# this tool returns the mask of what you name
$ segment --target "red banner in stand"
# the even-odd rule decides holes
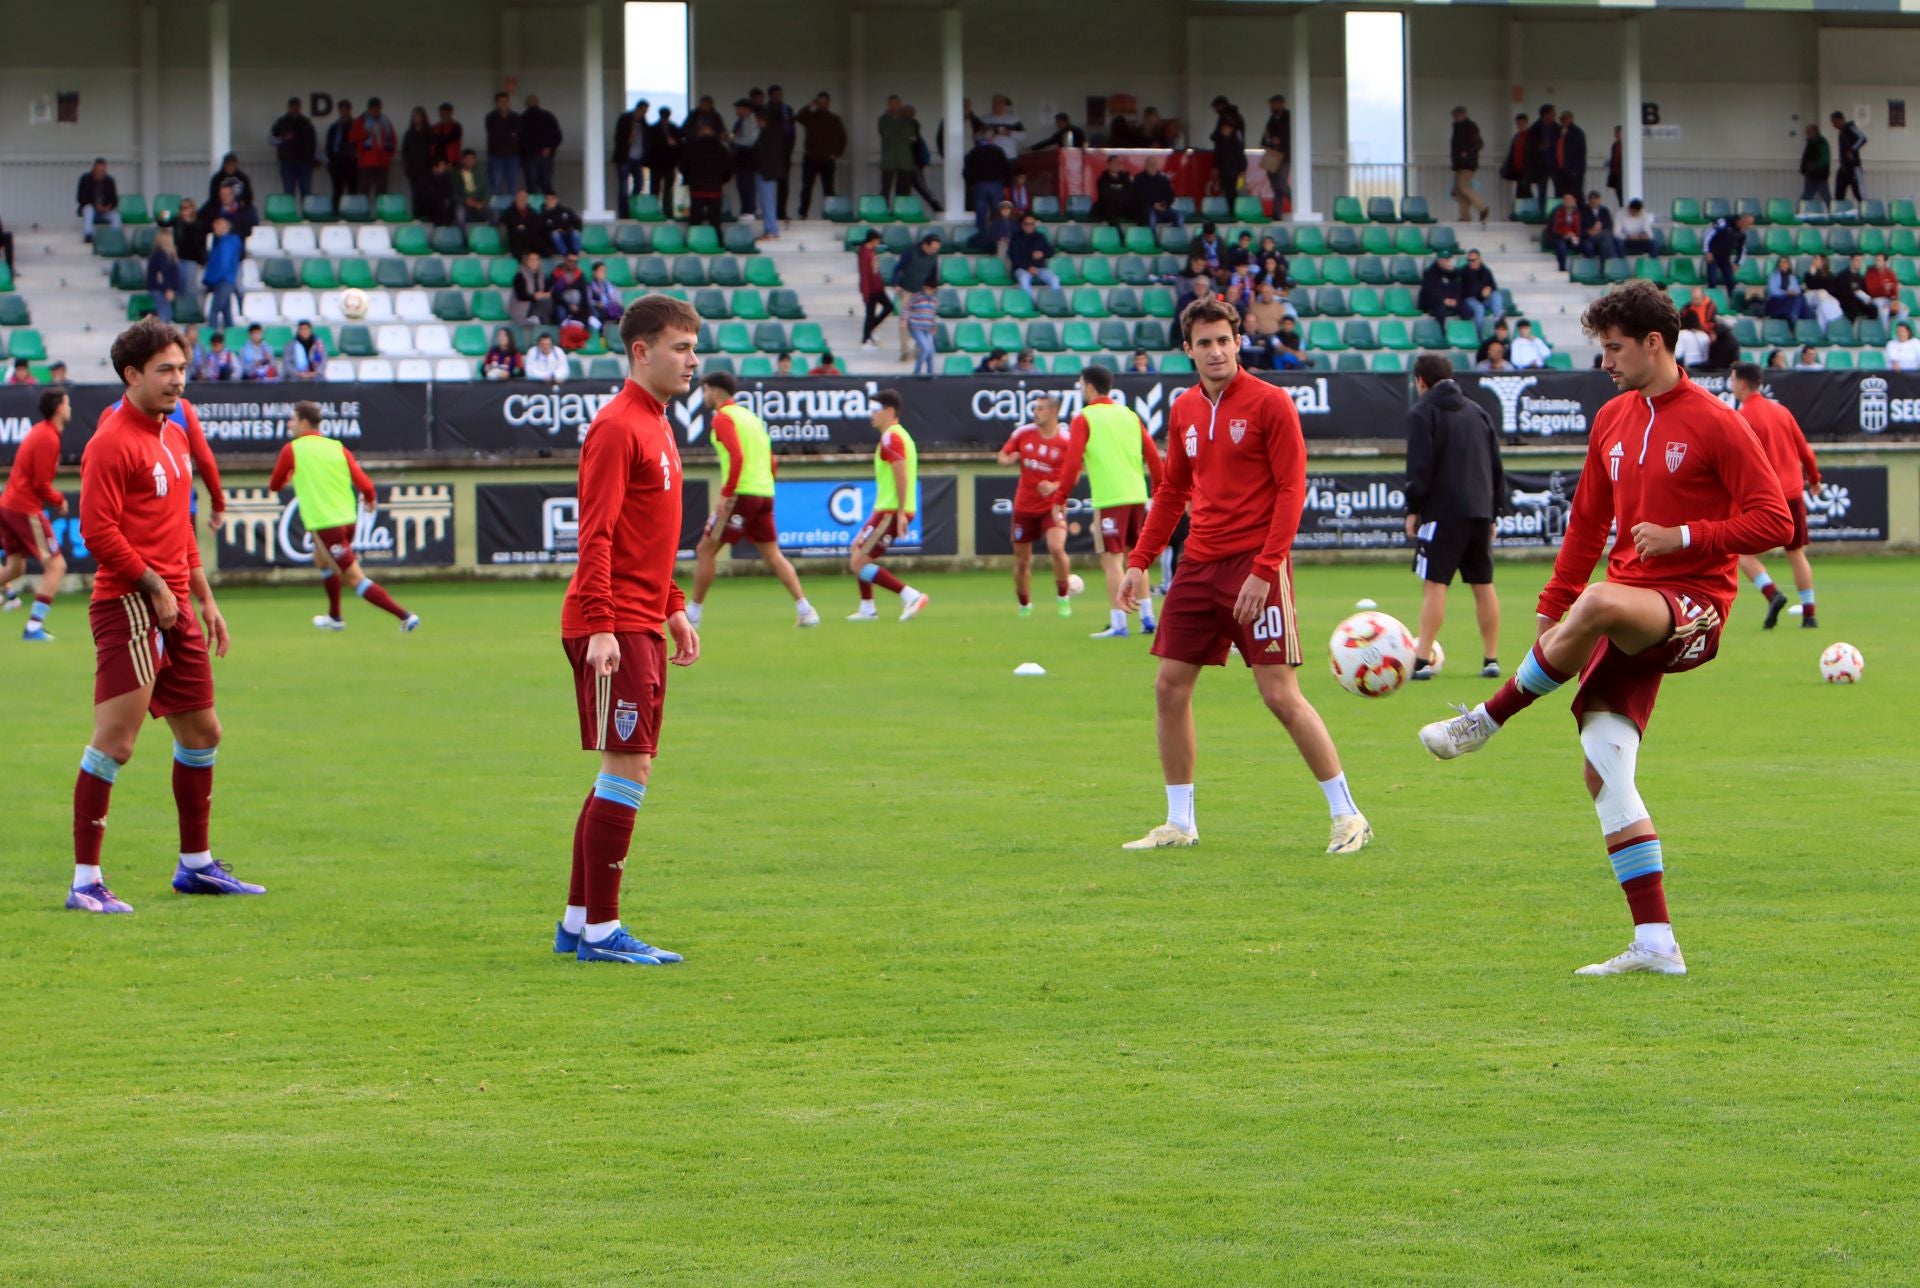
[[[1214,159],[1212,151],[1136,149],[1051,149],[1021,155],[1017,166],[1027,177],[1030,191],[1037,196],[1056,196],[1063,202],[1070,196],[1096,197],[1098,176],[1106,170],[1109,157],[1119,157],[1131,175],[1144,171],[1146,158],[1159,155],[1176,194],[1198,202],[1207,195],[1224,195],[1208,191],[1214,182]],[[1248,152],[1248,167],[1242,178],[1244,194],[1260,197],[1269,214],[1273,216],[1271,178],[1261,166],[1259,152]]]

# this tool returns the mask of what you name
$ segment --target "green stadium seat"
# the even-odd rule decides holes
[[[1427,198],[1420,196],[1407,196],[1401,203],[1401,217],[1410,224],[1431,224],[1435,222]]]
[[[942,318],[953,319],[962,319],[971,315],[971,311],[956,289],[949,287],[942,287],[937,292],[937,315]],[[993,300],[993,316],[998,316],[998,307],[997,300]],[[992,300],[992,292],[986,292],[987,297]]]
[[[1867,225],[1857,231],[1859,249],[1862,254],[1872,255],[1887,253],[1889,249],[1889,236],[1887,227]]]
[[[597,260],[593,262],[604,264],[607,270],[607,279],[610,284],[623,289],[635,285],[630,262],[623,257],[614,257],[604,260]],[[456,267],[463,262],[456,260]],[[716,284],[720,284],[716,275]]]
[[[1384,286],[1392,281],[1386,263],[1377,255],[1361,255],[1354,263],[1355,273],[1359,281],[1376,286]]]
[[[977,261],[975,267],[978,282],[982,285],[1002,287],[1014,286],[1014,282],[1008,264],[1004,259],[994,258],[984,258]]]
[[[1333,285],[1349,286],[1358,285],[1359,280],[1353,269],[1351,260],[1343,256],[1333,256],[1329,255],[1321,261],[1322,276],[1326,283]]]
[[[1062,328],[1062,342],[1065,348],[1076,353],[1084,354],[1096,352],[1101,347],[1091,322],[1080,320],[1066,322]]]
[[[1862,370],[1888,370],[1888,364],[1883,351],[1869,348],[1863,348],[1854,352],[1856,368]]]
[[[376,351],[370,327],[358,324],[343,325],[339,332],[339,350],[343,355],[356,358],[376,356]]]
[[[984,325],[977,321],[962,321],[953,328],[953,343],[963,354],[984,354],[990,351],[991,345]]]
[[[1333,210],[1333,219],[1342,224],[1357,225],[1368,222],[1365,211],[1359,199],[1352,196],[1340,196],[1335,199]]]
[[[1245,223],[1261,223],[1267,218],[1267,213],[1261,198],[1248,194],[1244,194],[1235,198],[1233,206],[1233,218],[1237,221]]]
[[[791,328],[790,349],[805,354],[816,355],[829,351],[821,325],[814,322],[799,322]],[[761,323],[756,330],[756,340],[765,349],[767,336],[778,333],[782,343],[787,343],[788,329],[779,322]]]
[[[1824,347],[1831,343],[1828,331],[1815,320],[1803,319],[1794,324],[1794,342],[1803,346]]]
[[[908,194],[895,196],[892,201],[891,212],[895,219],[905,223],[924,223],[928,221],[928,214],[920,197]]]
[[[619,225],[597,222],[585,224],[582,233],[581,253],[585,257],[604,257],[616,253],[616,246],[613,239],[615,230]]]
[[[264,207],[265,218],[268,222],[278,225],[299,222],[301,216],[298,203],[294,195],[276,193],[267,196]],[[172,210],[177,212],[180,198],[174,197]]]
[[[414,256],[421,256],[431,253],[432,246],[426,231],[418,225],[403,225],[396,230],[393,239],[394,250],[401,255]]]
[[[1395,252],[1396,245],[1395,232],[1413,232],[1417,242],[1419,238],[1418,230],[1403,228],[1396,230],[1376,225],[1371,225],[1361,230],[1360,247],[1361,253],[1384,257]],[[1418,248],[1410,253],[1420,253]]]
[[[318,258],[310,258],[301,262],[301,285],[309,289],[320,291],[337,289],[340,283],[332,260]]]
[[[1209,196],[1201,198],[1199,213],[1201,219],[1218,223],[1227,221],[1231,215],[1231,206],[1225,196]]]
[[[1720,197],[1710,197],[1702,200],[1700,204],[1701,221],[1710,224],[1722,218],[1730,218],[1733,213],[1731,200]]]
[[[1184,257],[1189,254],[1194,236],[1187,230],[1167,225],[1160,228],[1153,238],[1157,248],[1166,252]],[[1131,231],[1126,239],[1130,249],[1137,249],[1144,244],[1144,239],[1138,238]]]
[[[1512,208],[1512,218],[1525,225],[1544,225],[1547,221],[1547,217],[1540,197],[1517,198]]]
[[[1090,236],[1089,230],[1077,225],[1062,225],[1052,234],[1056,249],[1063,256],[1083,256],[1098,252],[1103,240],[1099,235],[1101,228],[1095,228]],[[1109,240],[1117,248],[1122,244],[1116,231],[1102,226],[1110,236]],[[1100,258],[1108,258],[1108,252],[1100,252]]]
[[[1371,353],[1368,357],[1368,370],[1377,373],[1398,373],[1406,371],[1406,362],[1403,352],[1389,350]]]
[[[335,261],[341,287],[368,290],[377,289],[374,265],[366,259],[354,258]],[[424,264],[430,262],[438,263],[442,261],[420,261]],[[265,275],[263,265],[263,283]]]
[[[1861,220],[1861,213],[1857,202],[1841,199],[1833,202],[1828,209],[1829,222],[1836,224],[1857,225]]]
[[[1334,359],[1334,370],[1343,373],[1365,373],[1368,369],[1370,355],[1360,352],[1341,352]]]
[[[965,288],[978,285],[978,280],[974,272],[973,261],[962,256],[941,257],[938,266],[939,280],[942,284],[955,287]]]
[[[339,218],[334,209],[332,200],[328,197],[316,194],[307,196],[301,203],[300,210],[301,219],[310,223],[333,223]]]
[[[1791,256],[1797,253],[1795,230],[1787,227],[1774,226],[1767,229],[1764,241],[1765,253],[1771,256]]]
[[[1699,226],[1707,222],[1698,199],[1682,197],[1673,199],[1670,209],[1670,219],[1673,224]]]
[[[1350,304],[1345,291],[1340,288],[1320,288],[1315,294],[1315,313],[1332,317],[1344,317],[1350,314]]]
[[[131,229],[128,234],[129,249],[131,254],[143,261],[151,254],[157,229],[150,225],[143,225]]]
[[[490,322],[504,322],[510,318],[505,296],[501,291],[493,289],[481,289],[473,292],[471,298],[471,310],[473,318],[477,321]]]
[[[1888,205],[1888,215],[1893,224],[1906,228],[1920,227],[1920,210],[1913,199],[1893,199]]]
[[[1577,285],[1596,287],[1603,283],[1602,267],[1599,260],[1589,257],[1578,257],[1570,260],[1569,273],[1571,281]]]
[[[612,231],[612,240],[615,253],[627,256],[635,256],[649,253],[652,248],[652,239],[644,226],[636,223],[617,224]],[[474,231],[470,231],[470,241],[475,240]]]
[[[1558,371],[1571,371],[1575,369],[1573,357],[1570,353],[1562,352],[1553,352],[1548,355],[1545,365],[1547,369]]]
[[[1381,300],[1386,314],[1397,318],[1410,319],[1420,316],[1417,301],[1412,291],[1407,286],[1397,285],[1386,289]]]
[[[502,256],[505,252],[505,243],[499,230],[491,225],[474,223],[467,229],[467,249],[472,254],[486,256]]]
[[[833,223],[852,224],[856,219],[853,198],[848,195],[833,195],[823,197],[822,217]]]
[[[1183,352],[1170,352],[1160,359],[1160,371],[1164,374],[1193,374],[1194,368],[1191,359]]]
[[[1120,230],[1109,225],[1101,224],[1092,228],[1088,247],[1092,253],[1109,256],[1120,255],[1127,249]],[[1134,255],[1151,254],[1154,248],[1150,246],[1144,251],[1132,251]]]
[[[737,374],[747,378],[764,378],[773,376],[776,372],[776,366],[773,358],[765,355],[750,355],[742,357]]]
[[[412,218],[407,197],[402,194],[384,194],[378,196],[374,204],[374,217],[381,222],[391,224],[406,223]]]
[[[804,312],[797,295],[793,290],[776,288],[770,291],[766,298],[768,310],[773,317],[789,320],[804,318]]]
[[[1852,227],[1836,226],[1830,229],[1828,235],[1828,250],[1836,255],[1849,256],[1859,252],[1858,238],[1855,231]]]
[[[145,196],[137,193],[129,194],[122,193],[119,199],[119,211],[123,224],[131,226],[152,224],[153,220]]]
[[[1123,238],[1125,250],[1130,253],[1145,255],[1156,253],[1160,248],[1161,243],[1150,229],[1136,226],[1125,229]],[[1118,248],[1111,252],[1103,251],[1097,239],[1093,249],[1099,253],[1120,253]],[[1184,253],[1186,247],[1183,243],[1174,253]],[[1169,226],[1165,231],[1176,231]],[[1170,251],[1176,250],[1170,247]]]
[[[469,319],[471,315],[466,294],[456,290],[440,290],[435,292],[432,306],[435,317],[446,322],[463,322]]]
[[[1066,216],[1057,197],[1050,196],[1040,196],[1032,198],[1030,210],[1041,223],[1059,223],[1064,221]]]
[[[1047,319],[1027,323],[1025,334],[1025,346],[1039,353],[1053,354],[1063,351],[1064,346],[1055,324]],[[1017,341],[1013,344],[996,346],[1013,351],[1021,347]]]
[[[1167,349],[1170,345],[1169,328],[1165,323],[1155,320],[1147,320],[1133,324],[1133,348],[1156,352]]]
[[[1142,307],[1150,318],[1171,319],[1176,315],[1176,297],[1172,289],[1164,286],[1152,286],[1143,290],[1141,298]]]
[[[1862,199],[1858,205],[1859,221],[1863,224],[1883,227],[1892,222],[1886,202],[1878,199]]]
[[[1854,324],[1844,317],[1830,321],[1824,328],[1824,339],[1827,344],[1844,347],[1852,347],[1859,343]]]
[[[688,253],[689,243],[686,232],[679,224],[664,223],[659,225],[651,231],[651,248],[653,252],[666,256],[680,256]]]
[[[1356,288],[1350,298],[1349,302],[1352,313],[1356,316],[1369,319],[1383,317],[1385,313],[1379,292],[1371,287]]]
[[[1011,352],[1016,351],[1022,346],[1023,327],[1019,324],[1008,319],[990,324],[988,334],[991,347],[1005,349]]]
[[[1398,229],[1392,236],[1392,250],[1383,253],[1400,253],[1415,256],[1424,256],[1428,249],[1425,235],[1419,228],[1408,226]]]
[[[1104,350],[1123,350],[1131,347],[1131,330],[1128,322],[1116,318],[1101,322],[1097,334],[1100,348]]]
[[[1065,201],[1065,212],[1070,221],[1085,223],[1092,222],[1093,200],[1090,195],[1070,195]]]
[[[1632,275],[1646,280],[1656,285],[1665,286],[1669,282],[1665,263],[1657,257],[1642,257],[1635,260],[1632,267]]]
[[[1050,318],[1061,319],[1071,318],[1075,313],[1071,300],[1061,288],[1044,288],[1033,295],[1040,314]]]
[[[861,222],[871,224],[883,224],[891,221],[893,217],[888,200],[883,196],[870,194],[858,197],[856,208],[856,218]]]
[[[1081,353],[1064,353],[1054,357],[1048,369],[1054,375],[1076,375],[1084,370],[1087,360]]]
[[[1115,273],[1119,282],[1136,287],[1143,287],[1151,283],[1151,276],[1144,258],[1137,255],[1123,255],[1114,262]]]
[[[964,376],[972,373],[975,365],[974,360],[964,354],[951,354],[942,359],[941,374],[948,376]]]
[[[1668,253],[1672,255],[1698,257],[1704,253],[1702,240],[1697,229],[1689,227],[1671,229],[1667,242]]]
[[[975,287],[968,290],[963,301],[959,298],[959,292],[948,289],[941,292],[943,299],[941,316],[964,317],[970,316],[989,321],[997,320],[1004,315],[998,293],[989,288]],[[958,311],[952,314],[947,313],[943,300],[949,295],[954,296]]]
[[[708,285],[708,280],[704,262],[700,257],[692,255],[681,255],[672,262],[672,280],[675,285],[686,287],[698,287]]]
[[[377,286],[388,289],[406,289],[413,283],[408,261],[391,257],[382,257],[374,262],[374,273]]]
[[[1853,370],[1855,366],[1853,354],[1850,350],[1835,348],[1827,351],[1823,356],[1823,362],[1826,370]]]
[[[1436,226],[1428,230],[1427,241],[1428,247],[1434,254],[1447,253],[1459,254],[1460,245],[1452,227]]]
[[[489,338],[487,329],[483,326],[467,322],[454,328],[452,342],[455,352],[465,357],[476,358],[483,357],[489,347]]]
[[[1826,202],[1816,199],[1800,200],[1795,206],[1795,217],[1801,224],[1824,225],[1830,222],[1830,214]]]
[[[1134,319],[1145,315],[1137,292],[1130,286],[1115,286],[1107,293],[1107,306],[1115,318]]]
[[[371,222],[374,214],[371,198],[363,194],[349,194],[341,197],[339,208],[340,218],[346,222],[359,223]]]
[[[1323,260],[1308,256],[1298,256],[1290,262],[1289,275],[1296,285],[1307,287],[1322,285],[1325,280],[1321,270]]]
[[[1889,237],[1889,252],[1896,257],[1911,257],[1920,254],[1920,234],[1913,229],[1902,227],[1896,227],[1891,230]]]
[[[745,262],[746,280],[749,285],[762,288],[780,288],[783,284],[777,265],[772,259],[764,257],[756,257]]]
[[[45,361],[48,357],[43,338],[36,329],[27,328],[13,331],[9,338],[10,357],[36,362]]]
[[[1075,291],[1071,298],[1072,314],[1080,318],[1099,320],[1107,318],[1110,314],[1104,297],[1101,291],[1092,287],[1084,287]]]
[[[104,224],[95,226],[92,247],[94,256],[105,258],[127,257],[131,250],[127,232],[123,229]]]
[[[1286,293],[1287,302],[1292,306],[1298,318],[1303,319],[1316,315],[1318,311],[1313,291],[1296,285]]]
[[[1326,230],[1326,241],[1328,250],[1332,253],[1345,256],[1358,255],[1361,251],[1361,243],[1359,230],[1351,226],[1337,225]]]
[[[686,247],[689,252],[700,255],[714,255],[720,253],[722,244],[719,231],[710,224],[696,224],[687,229]]]
[[[705,288],[695,291],[693,302],[695,308],[702,318],[711,321],[720,321],[730,319],[733,315],[730,303],[726,295],[720,290],[712,288]]]
[[[1097,287],[1111,287],[1118,284],[1112,259],[1101,256],[1088,256],[1078,261],[1056,255],[1053,266],[1063,285],[1069,284],[1071,277],[1077,275],[1080,281],[1086,285]]]
[[[112,260],[109,270],[109,282],[112,289],[124,291],[144,291],[146,279],[144,264],[130,257]],[[0,290],[10,291],[13,285],[11,271],[0,265],[0,277],[5,278],[0,283]]]
[[[1623,258],[1610,258],[1603,261],[1601,268],[1603,280],[1610,285],[1625,282],[1633,275],[1629,262]]]
[[[1010,289],[1002,292],[999,297],[1001,310],[1006,318],[1023,321],[1030,320],[1041,315],[1032,297],[1025,291],[1017,289]]]
[[[629,200],[629,215],[634,220],[647,223],[658,223],[666,220],[666,214],[657,196],[645,193],[636,193]]]
[[[416,261],[413,266],[412,285],[426,289],[442,289],[450,286],[451,280],[445,261],[435,256]],[[342,281],[343,286],[347,284],[343,276]]]
[[[1380,347],[1371,321],[1355,318],[1345,323],[1342,334],[1343,341],[1349,347],[1362,350],[1370,350]]]
[[[1810,226],[1802,226],[1798,231],[1796,237],[1796,250],[1802,254],[1812,255],[1826,253],[1826,234],[1822,228]]]
[[[1480,339],[1473,323],[1465,319],[1454,318],[1446,321],[1444,329],[1446,344],[1452,348],[1471,350],[1476,349]]]
[[[764,296],[760,291],[753,289],[736,289],[731,292],[728,302],[734,317],[747,321],[760,321],[769,320],[772,316]]]
[[[1855,323],[1856,335],[1855,343],[1861,346],[1882,347],[1889,341],[1888,326],[1877,317],[1865,317]]]
[[[1337,351],[1345,346],[1337,323],[1327,320],[1315,320],[1308,325],[1306,340],[1308,348],[1319,350]]]
[[[1388,319],[1379,323],[1377,334],[1380,345],[1384,348],[1398,352],[1412,351],[1415,346],[1407,322],[1400,319]]]
[[[1294,251],[1301,255],[1319,257],[1328,254],[1328,247],[1324,233],[1320,225],[1302,225],[1293,230]]]
[[[729,255],[750,256],[759,254],[760,250],[751,225],[743,223],[735,223],[726,228],[722,236],[722,246]]]
[[[1447,347],[1448,341],[1440,323],[1432,317],[1423,315],[1414,321],[1412,329],[1412,336],[1415,347],[1420,350],[1440,350]]]
[[[1792,323],[1782,319],[1768,318],[1762,324],[1762,335],[1764,344],[1771,348],[1788,347],[1794,344],[1794,329]]]
[[[1397,224],[1402,221],[1393,199],[1386,197],[1375,197],[1368,200],[1366,207],[1367,218],[1370,222],[1378,224]]]
[[[756,351],[752,336],[745,324],[737,322],[724,322],[716,329],[714,344],[723,352],[737,356],[751,355]],[[715,346],[703,343],[699,347],[704,350]]]

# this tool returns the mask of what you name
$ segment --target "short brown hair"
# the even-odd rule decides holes
[[[1626,337],[1638,341],[1654,334],[1660,335],[1668,351],[1673,352],[1681,328],[1678,310],[1665,290],[1644,279],[1632,279],[1609,290],[1592,301],[1582,315],[1582,328],[1587,335],[1597,338],[1610,329],[1617,329]]]
[[[665,330],[671,328],[697,333],[701,325],[700,316],[690,303],[661,294],[656,293],[643,296],[628,305],[620,320],[619,333],[623,350],[630,351],[635,343],[641,341],[652,342]]]
[[[116,338],[110,350],[110,360],[116,373],[126,382],[125,372],[129,367],[141,372],[155,356],[169,347],[179,348],[186,355],[187,348],[179,332],[156,316],[149,315],[125,329]]]
[[[878,391],[871,400],[874,404],[889,408],[898,416],[904,408],[904,400],[897,390],[890,388]]]
[[[315,401],[304,400],[294,403],[291,413],[294,417],[318,427],[321,423],[322,417],[322,409]]]
[[[734,373],[723,370],[715,370],[705,375],[701,382],[703,386],[718,389],[730,397],[738,392],[738,383]]]
[[[1080,374],[1081,380],[1098,395],[1107,395],[1114,385],[1114,373],[1102,364],[1090,364],[1085,366]]]
[[[1432,353],[1422,353],[1415,361],[1412,369],[1416,379],[1431,387],[1441,382],[1452,378],[1454,373],[1451,361],[1443,355]]]
[[[44,390],[40,395],[38,401],[39,419],[43,421],[51,420],[63,402],[67,401],[68,393],[63,387]]]
[[[1183,311],[1180,318],[1182,340],[1190,343],[1194,327],[1202,323],[1225,321],[1229,323],[1235,336],[1241,334],[1241,318],[1237,308],[1218,297],[1192,301]]]

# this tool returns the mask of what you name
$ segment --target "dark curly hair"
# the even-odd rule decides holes
[[[184,355],[189,351],[181,335],[171,325],[150,314],[126,329],[114,340],[110,353],[113,369],[125,382],[127,368],[142,372],[156,355],[169,347],[177,347]]]
[[[1669,354],[1674,350],[1681,326],[1678,310],[1665,290],[1644,279],[1632,279],[1613,288],[1592,301],[1583,313],[1582,326],[1587,336],[1598,337],[1611,329],[1617,329],[1628,338],[1637,341],[1654,334],[1660,335]]]

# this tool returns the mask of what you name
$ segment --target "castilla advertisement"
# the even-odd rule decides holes
[[[376,510],[359,514],[352,545],[359,561],[370,568],[386,566],[451,566],[455,563],[454,500],[452,484],[424,482],[399,485],[376,485]],[[222,569],[252,569],[312,566],[313,541],[300,518],[298,502],[290,488],[277,495],[263,487],[228,488],[228,507],[224,524],[217,534],[217,566]]]
[[[579,513],[576,483],[510,483],[506,484],[481,484],[476,487],[476,559],[481,566],[540,565],[571,565],[577,562]],[[707,516],[708,484],[701,478],[683,482],[679,558],[690,558]]]

